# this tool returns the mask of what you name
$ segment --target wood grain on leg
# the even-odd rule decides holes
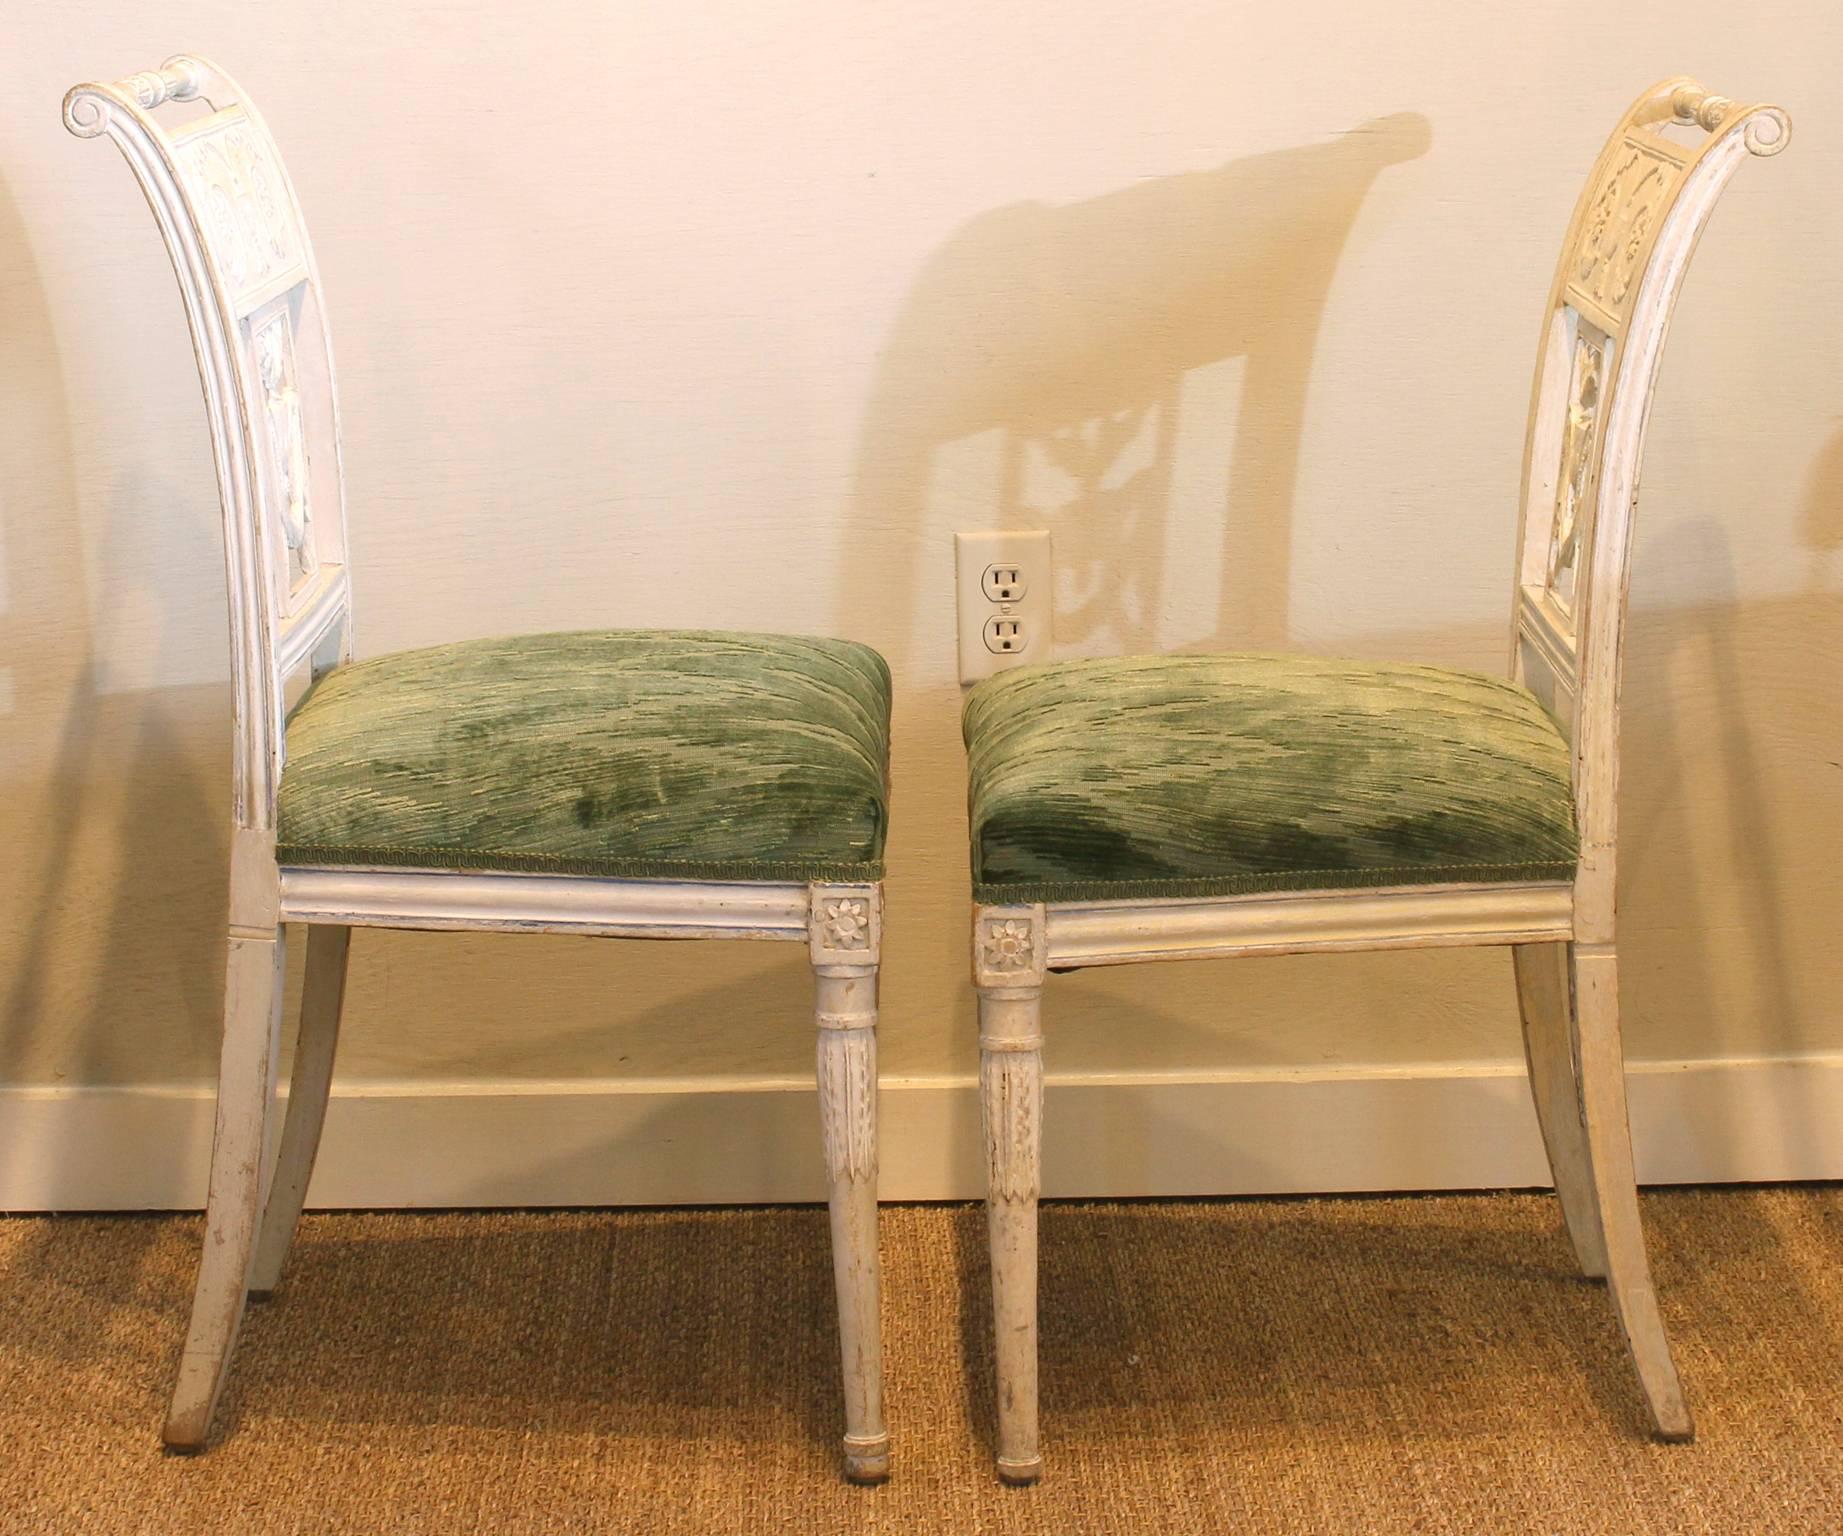
[[[1558,944],[1518,945],[1513,950],[1524,1042],[1532,1095],[1565,1225],[1582,1272],[1591,1279],[1605,1278],[1606,1258],[1594,1194],[1590,1156],[1574,1065],[1566,946]]]
[[[229,942],[225,1017],[207,1212],[207,1228],[191,1319],[163,1437],[169,1448],[190,1451],[202,1448],[227,1375],[249,1288],[262,1202],[268,1121],[274,1093],[283,986],[283,946],[279,927],[264,935],[234,931]]]
[[[1570,945],[1575,1047],[1595,1201],[1605,1242],[1608,1284],[1615,1310],[1643,1389],[1654,1431],[1662,1439],[1678,1441],[1693,1439],[1693,1422],[1669,1348],[1648,1266],[1640,1217],[1627,1116],[1624,1063],[1619,1031],[1617,963],[1611,945]]]
[[[320,1141],[329,1097],[347,972],[350,928],[337,925],[315,925],[308,930],[300,1020],[279,1155],[271,1182],[260,1234],[250,1293],[253,1299],[265,1299],[278,1284],[298,1224]]]

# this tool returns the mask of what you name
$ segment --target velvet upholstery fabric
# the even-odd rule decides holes
[[[1173,655],[1079,661],[1005,671],[971,689],[963,712],[970,773],[971,853],[975,898],[986,903],[1182,897],[1316,889],[1572,878],[1578,856],[1567,744],[1533,695],[1507,680],[1425,666],[1263,655]]]
[[[278,859],[285,864],[478,869],[684,880],[870,880],[880,878],[887,819],[886,776],[891,677],[880,655],[856,643],[758,634],[675,631],[598,631],[472,641],[395,654],[339,667],[318,681],[290,715],[278,805]]]

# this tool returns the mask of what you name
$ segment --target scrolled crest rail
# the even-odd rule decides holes
[[[211,67],[195,57],[183,54],[170,57],[156,69],[138,72],[107,83],[85,83],[72,88],[64,97],[63,114],[66,127],[79,137],[93,137],[107,131],[114,107],[131,103],[145,111],[152,111],[169,102],[182,102],[211,97],[218,77]]]
[[[1745,147],[1751,154],[1764,157],[1780,153],[1790,141],[1791,127],[1789,116],[1783,109],[1769,105],[1739,105],[1731,98],[1713,93],[1694,80],[1683,80],[1670,93],[1669,104],[1674,122],[1688,126],[1696,126],[1712,134],[1732,129],[1739,121]]]

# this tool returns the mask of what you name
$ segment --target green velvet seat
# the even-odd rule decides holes
[[[1507,680],[1425,666],[1263,655],[1170,655],[1068,662],[1001,673],[972,689],[963,714],[970,773],[971,852],[976,900],[987,903],[1183,897],[1316,889],[1572,878],[1578,857],[1567,744],[1532,694]]]
[[[587,874],[636,879],[789,881],[880,879],[887,820],[886,775],[891,676],[878,653],[855,643],[774,635],[677,631],[596,631],[465,642],[389,655],[336,668],[314,686],[291,714],[278,806],[278,858],[283,864],[443,868]]]

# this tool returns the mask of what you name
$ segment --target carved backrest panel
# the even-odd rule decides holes
[[[1557,611],[1573,618],[1578,587],[1584,572],[1583,550],[1591,547],[1593,528],[1593,494],[1597,487],[1604,395],[1610,382],[1610,363],[1616,355],[1616,339],[1581,322],[1577,313],[1561,317],[1566,328],[1565,388],[1561,403],[1561,437],[1543,588]]]
[[[1789,140],[1790,122],[1776,106],[1737,106],[1682,78],[1647,90],[1617,124],[1583,189],[1563,246],[1545,316],[1526,450],[1513,642],[1516,674],[1543,699],[1574,745],[1577,810],[1583,835],[1584,865],[1604,872],[1609,902],[1617,730],[1616,703],[1634,509],[1645,426],[1670,315],[1694,246],[1726,181],[1747,154],[1776,154]]]
[[[79,85],[65,98],[65,124],[81,136],[107,135],[122,149],[155,210],[178,276],[200,366],[224,514],[233,632],[233,671],[239,696],[237,804],[240,825],[270,826],[282,751],[282,701],[286,676],[305,660],[323,666],[343,653],[349,629],[342,474],[333,367],[313,255],[295,196],[271,136],[246,96],[224,73],[202,59],[181,56],[152,71],[109,84]],[[212,109],[167,131],[152,114],[168,104],[195,102]]]
[[[276,287],[306,280],[306,240],[287,193],[272,143],[239,106],[215,113],[173,138],[173,155],[182,179],[203,217],[205,237],[239,313],[244,313]]]
[[[1689,152],[1649,131],[1634,129],[1619,137],[1604,156],[1589,201],[1586,220],[1574,245],[1568,287],[1571,299],[1608,329],[1615,329],[1628,311],[1646,255],[1682,175]]]

